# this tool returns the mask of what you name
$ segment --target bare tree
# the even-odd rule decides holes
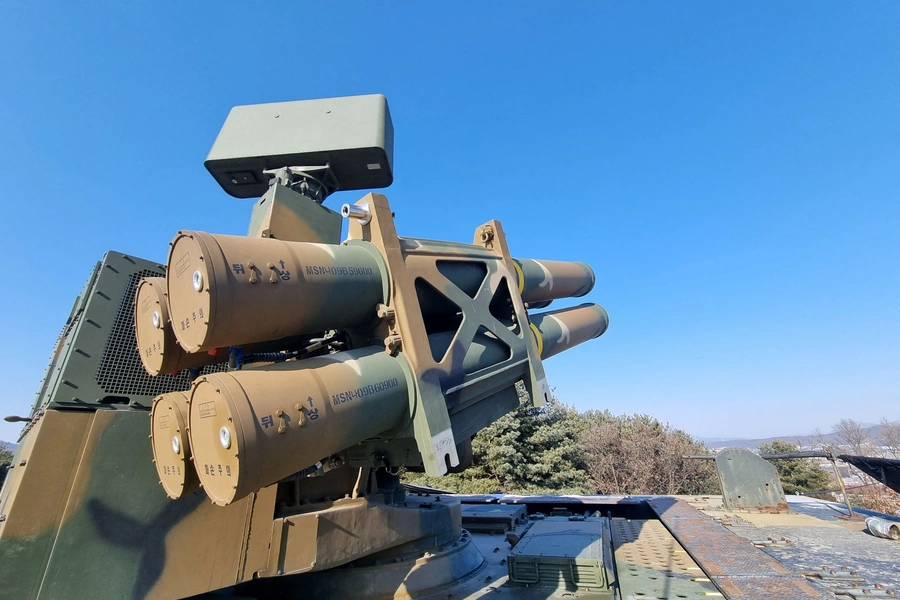
[[[829,448],[831,444],[826,438],[825,434],[821,430],[818,426],[811,431],[810,436],[813,438],[811,444],[812,448],[815,449],[825,450]]]
[[[893,422],[883,418],[880,423],[879,444],[884,447],[885,453],[894,458],[900,458],[900,422]]]
[[[853,454],[860,455],[865,454],[865,450],[870,444],[870,439],[866,428],[861,422],[851,419],[844,419],[840,420],[834,427],[838,439],[842,445],[848,447]]]
[[[685,433],[646,415],[614,416],[607,411],[591,411],[584,416],[586,423],[580,434],[580,442],[585,455],[586,468],[593,487],[601,493],[634,494],[693,494],[717,492],[717,480],[711,463],[685,459],[683,455],[705,453],[709,450]]]
[[[624,493],[625,478],[628,473],[620,473],[618,456],[621,445],[621,436],[618,426],[609,413],[596,413],[591,416],[589,423],[582,432],[581,440],[582,446],[588,456],[587,465],[587,472],[595,487],[602,493],[611,493],[620,494]]]
[[[870,455],[874,453],[874,449],[869,436],[867,427],[862,423],[853,419],[846,418],[841,420],[834,426],[836,435],[841,445],[848,449],[848,453],[856,455]],[[866,486],[875,483],[872,477],[851,465],[848,465],[850,472],[855,473]]]

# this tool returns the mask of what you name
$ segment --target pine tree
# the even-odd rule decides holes
[[[5,480],[7,472],[14,456],[14,455],[10,448],[6,442],[0,442],[0,486],[2,486]]]
[[[592,411],[582,414],[553,397],[542,407],[532,407],[524,388],[519,387],[519,407],[478,433],[473,439],[473,465],[463,473],[434,478],[408,473],[403,477],[406,482],[465,493],[576,494],[593,493],[616,494],[703,494],[718,493],[718,481],[713,467],[709,462],[684,459],[683,455],[708,453],[708,449],[685,433],[646,415],[615,416],[607,411]]]
[[[461,474],[452,474],[442,478],[435,478],[408,473],[403,477],[406,482],[452,490],[462,493],[493,493],[497,492],[527,494],[550,493],[589,493],[589,485],[579,441],[579,433],[583,422],[577,411],[553,397],[542,407],[533,407],[523,386],[518,386],[519,406],[478,433],[473,439],[473,465]]]
[[[797,459],[777,459],[771,461],[776,469],[785,492],[789,494],[805,493],[823,490],[829,487],[831,476],[811,459],[795,458]],[[758,449],[760,454],[778,454],[798,451],[798,446],[782,440],[776,440],[769,444],[762,444]]]

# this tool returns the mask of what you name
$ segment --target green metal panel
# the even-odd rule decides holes
[[[166,563],[165,535],[205,500],[205,495],[197,494],[177,502],[170,501],[159,485],[147,436],[148,416],[145,411],[98,411],[78,472],[78,478],[87,485],[73,490],[68,502],[62,525],[57,534],[38,598],[95,599],[100,589],[110,598],[142,598],[154,587]]]
[[[748,509],[768,511],[788,510],[783,489],[774,466],[751,451],[743,448],[727,448],[720,451],[715,458],[716,467],[722,489],[724,506],[730,509]]]
[[[134,329],[134,296],[137,285],[143,277],[165,275],[162,265],[110,250],[97,267],[76,302],[40,388],[35,406],[36,411],[51,408],[96,408],[124,405],[149,407],[154,397],[162,393],[187,390],[191,384],[187,374],[152,377],[144,370],[138,353]]]
[[[88,297],[94,286],[102,265],[99,261],[94,266],[82,290],[75,300],[73,306],[56,343],[48,365],[37,391],[31,413],[33,415],[48,404],[51,390],[55,389],[58,382],[62,364],[70,349],[69,345],[71,341],[77,326],[80,322]]]
[[[255,237],[272,237],[284,240],[339,244],[343,220],[340,214],[280,184],[273,184],[254,205],[251,215],[248,236]],[[284,235],[280,229],[288,229],[292,235]]]
[[[45,412],[38,421],[29,427],[29,432],[19,447],[0,497],[0,578],[4,598],[33,598],[37,595],[80,459],[83,441],[90,429],[94,414],[87,412],[73,412],[63,413],[53,410]]]
[[[386,187],[392,183],[393,141],[393,127],[386,98],[380,94],[237,106],[232,108],[204,164],[223,189],[232,196],[246,198],[261,196],[268,189],[268,179],[262,170],[294,166],[319,166],[329,164],[342,190]]]
[[[653,519],[626,519],[616,518],[611,520],[611,533],[614,539],[614,552],[618,586],[622,600],[669,599],[705,600],[711,597],[722,598],[721,594],[699,566],[660,521]],[[713,543],[717,540],[703,540]]]
[[[608,579],[604,563],[604,539],[603,534],[606,518],[593,518],[570,520],[566,518],[549,518],[535,523],[509,554],[509,575],[512,582],[525,585],[548,586],[573,590],[586,588],[592,591],[602,591],[608,588]]]

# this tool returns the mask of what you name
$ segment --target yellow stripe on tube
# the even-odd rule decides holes
[[[537,343],[538,353],[539,357],[543,352],[543,338],[541,333],[534,323],[530,323],[530,327],[535,337]]]

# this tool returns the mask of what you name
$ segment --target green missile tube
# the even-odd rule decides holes
[[[542,359],[548,358],[582,343],[600,336],[607,330],[609,323],[608,312],[602,307],[593,303],[586,303],[578,306],[540,313],[530,315],[530,328],[538,344],[538,348]],[[489,332],[478,332],[465,356],[461,366],[464,372],[472,373],[509,358],[509,350]],[[443,355],[455,339],[455,332],[443,332],[430,335],[428,339],[434,352],[439,355]]]
[[[286,241],[273,239],[212,234],[194,231],[180,231],[171,244],[167,266],[167,300],[172,327],[182,348],[190,353],[203,352],[218,348],[263,342],[330,329],[355,326],[375,318],[376,305],[384,301],[388,282],[381,255],[371,244],[362,242],[338,245]]]
[[[311,466],[332,454],[409,422],[413,399],[414,379],[403,358],[392,356],[379,347],[372,346],[319,357],[236,371],[206,374],[197,379],[192,390],[190,402],[190,439],[196,471],[206,493],[217,505],[225,506],[262,488]]]
[[[595,282],[595,275],[590,266],[582,262],[524,259],[513,259],[515,265],[519,291],[524,302],[534,304],[559,299],[573,297],[582,297],[593,289]]]
[[[199,479],[215,504],[225,505],[312,465],[320,459],[364,440],[407,425],[414,407],[415,381],[402,353],[393,356],[374,346],[304,360],[203,376],[194,383],[190,401],[190,442]],[[533,316],[531,326],[544,359],[604,333],[608,324],[607,312],[596,304],[587,304]],[[490,333],[479,333],[474,339],[461,366],[463,371],[471,374],[507,359],[510,351]],[[445,350],[455,339],[454,331],[429,335],[432,347]],[[473,403],[495,393],[496,389],[469,399]]]
[[[192,354],[218,348],[256,343],[335,328],[356,326],[374,318],[376,306],[385,300],[388,284],[388,275],[380,254],[371,243],[360,241],[339,245],[319,244],[182,231],[173,240],[169,253],[166,282],[167,302],[173,330],[183,349]],[[541,303],[560,298],[584,295],[592,289],[595,279],[593,271],[585,263],[520,259],[514,261],[516,284],[524,302]],[[484,272],[477,261],[438,261],[438,269],[456,285],[473,297],[484,281]],[[422,313],[429,314],[442,309],[422,304]]]
[[[531,329],[536,339],[541,359],[546,359],[579,344],[602,335],[607,329],[609,325],[609,316],[605,309],[597,304],[587,303],[579,306],[540,313],[530,315]]]
[[[582,262],[524,259],[513,259],[515,284],[524,302],[531,304],[544,304],[556,299],[584,296],[593,289],[595,282],[595,275],[590,266]],[[439,261],[438,268],[446,277],[468,294],[473,297],[480,287],[484,278],[484,271],[480,269],[478,263],[469,262]],[[430,307],[422,306],[423,312],[428,312]]]

